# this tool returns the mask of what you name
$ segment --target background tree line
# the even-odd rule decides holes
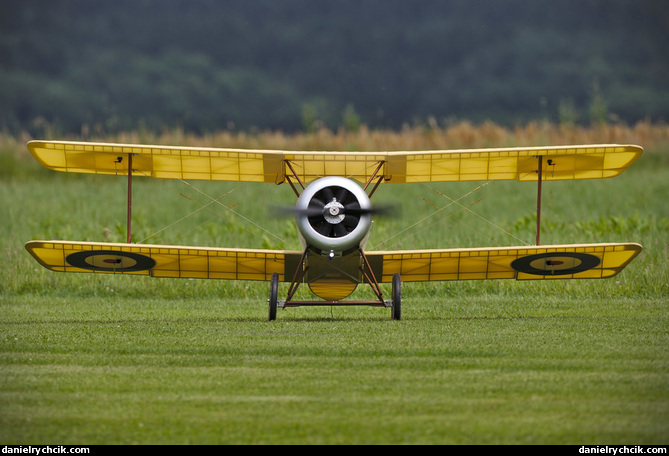
[[[363,124],[376,128],[399,128],[403,125],[452,119],[489,120],[505,125],[539,119],[570,123],[658,121],[669,118],[669,9],[665,0],[564,0],[553,2],[530,0],[237,0],[6,0],[0,3],[0,129],[37,131],[44,122],[66,132],[80,133],[82,125],[108,132],[138,128],[160,129],[179,126],[189,131],[201,132],[225,129],[272,129],[292,131],[325,127],[354,129]]]

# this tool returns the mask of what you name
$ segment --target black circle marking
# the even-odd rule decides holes
[[[600,264],[600,259],[596,256],[584,253],[570,252],[557,252],[555,253],[546,253],[531,255],[519,258],[515,260],[511,263],[511,267],[516,271],[534,275],[568,275],[583,272],[593,268]]]
[[[117,272],[132,272],[152,269],[156,264],[155,260],[147,256],[129,252],[110,250],[95,250],[93,251],[82,251],[71,254],[66,257],[67,263],[75,267],[94,271]]]

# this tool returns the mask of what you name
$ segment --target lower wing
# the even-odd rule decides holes
[[[400,273],[402,281],[437,281],[495,279],[516,279],[520,280],[545,279],[608,278],[620,272],[643,248],[637,243],[609,243],[604,244],[553,245],[549,246],[484,248],[404,251],[379,251],[366,253],[371,267],[377,279],[381,282],[391,282],[393,274]]]
[[[365,254],[372,272],[379,282],[391,282],[394,274],[399,273],[404,282],[497,279],[551,279],[606,278],[616,275],[636,257],[642,248],[639,244],[629,243],[568,245],[399,251],[370,251]],[[62,272],[87,272],[144,275],[155,277],[216,279],[269,281],[273,273],[279,274],[280,281],[290,282],[300,264],[303,252],[253,249],[235,249],[154,245],[58,241],[29,241],[25,247],[41,265],[49,269]]]
[[[269,281],[273,273],[278,273],[281,281],[290,280],[292,273],[286,278],[286,270],[291,267],[294,272],[301,257],[302,252],[252,249],[230,249],[157,245],[100,243],[92,242],[45,241],[29,241],[25,247],[41,265],[51,270],[62,272],[83,272],[146,275],[154,277],[247,280]]]

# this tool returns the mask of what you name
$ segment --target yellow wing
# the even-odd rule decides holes
[[[616,275],[643,249],[639,244],[629,243],[612,243],[610,244],[591,244],[526,247],[477,248],[465,249],[367,252],[367,257],[377,279],[382,282],[391,282],[393,274],[400,273],[402,281],[438,281],[492,279],[516,279],[520,280],[541,279],[607,278]]]
[[[609,278],[620,272],[643,248],[637,243],[612,243],[526,247],[512,247],[402,251],[377,251],[365,253],[377,281],[389,283],[395,273],[399,273],[403,281],[439,281],[493,279],[548,279]],[[279,274],[280,281],[289,282],[299,264],[302,252],[249,249],[236,249],[62,241],[29,241],[25,247],[41,265],[49,269],[62,272],[84,272],[143,275],[155,277],[248,280],[268,281],[273,273]]]
[[[57,241],[31,241],[26,244],[26,248],[40,264],[49,269],[62,272],[84,272],[146,275],[154,277],[247,280],[269,281],[273,272],[279,274],[280,281],[290,281],[300,259],[302,252],[246,249],[231,249],[152,245]]]
[[[132,155],[132,174],[160,178],[281,183],[294,172],[305,183],[324,176],[342,176],[366,182],[381,165],[379,173],[387,183],[494,180],[537,181],[538,157],[543,157],[543,180],[607,178],[620,174],[642,154],[643,148],[633,145],[597,145],[486,149],[472,150],[381,152],[310,152],[206,148],[54,141],[30,141],[27,147],[34,157],[47,168],[67,172],[124,175],[128,173],[128,156]]]

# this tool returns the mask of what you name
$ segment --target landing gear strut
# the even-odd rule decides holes
[[[384,300],[381,289],[364,254],[361,255],[367,268],[361,268],[365,281],[371,286],[372,290],[376,293],[378,300],[364,301],[340,301],[336,300],[302,301],[293,301],[292,298],[296,290],[305,274],[306,269],[297,268],[286,300],[278,301],[279,277],[279,273],[274,273],[271,275],[270,286],[268,321],[272,321],[276,320],[278,307],[284,308],[286,307],[340,305],[368,305],[370,306],[391,308],[391,316],[392,320],[401,320],[401,278],[399,273],[395,273],[392,278],[392,291],[390,300]],[[306,254],[306,249],[300,261],[300,265],[303,264]]]

